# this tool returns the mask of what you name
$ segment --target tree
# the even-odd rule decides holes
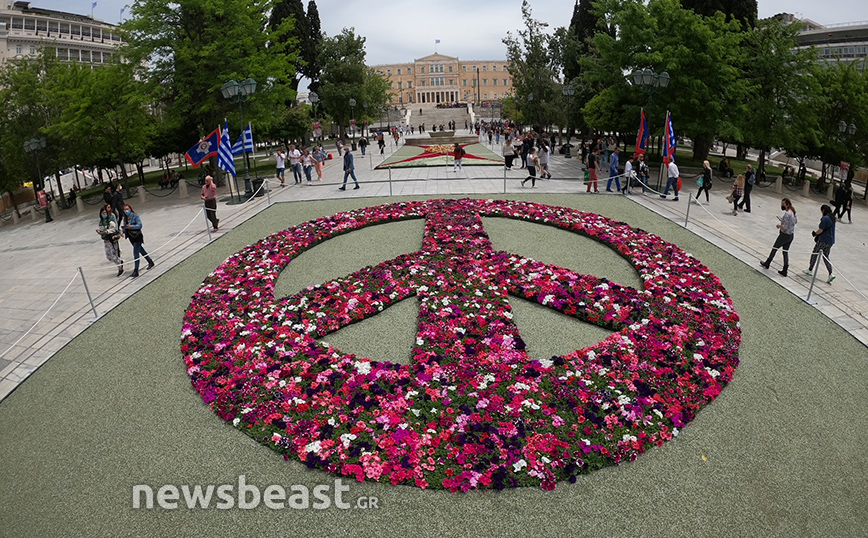
[[[288,21],[292,27],[283,37],[284,43],[290,46],[287,50],[298,50],[298,54],[286,60],[294,63],[295,73],[290,83],[293,91],[297,91],[301,77],[304,73],[306,60],[304,53],[310,34],[308,21],[305,13],[303,4],[301,0],[278,0],[274,3],[269,22],[269,26],[273,31]]]
[[[635,130],[640,106],[645,105],[648,119],[661,118],[658,133],[662,132],[662,122],[666,109],[671,111],[677,134],[689,136],[694,142],[693,159],[700,161],[706,158],[713,141],[719,133],[730,133],[734,131],[732,102],[740,102],[743,90],[736,65],[743,34],[737,22],[727,22],[721,12],[707,19],[681,7],[678,0],[651,0],[648,4],[627,0],[601,0],[598,4],[598,15],[608,14],[610,24],[617,29],[616,37],[603,32],[596,33],[593,44],[601,56],[599,61],[589,60],[583,79],[590,83],[600,83],[607,87],[589,101],[583,112],[592,127],[609,130]],[[671,76],[669,87],[651,100],[641,89],[628,83],[625,74],[648,67],[658,73],[665,71]]]
[[[553,109],[545,104],[559,102],[561,98],[555,96],[560,92],[560,74],[551,49],[552,37],[544,31],[548,24],[533,19],[530,5],[524,0],[522,4],[522,18],[524,22],[524,29],[518,32],[518,36],[514,36],[509,32],[503,41],[507,48],[507,58],[510,73],[513,77],[514,95],[525,118],[532,122],[538,132],[543,132],[545,127],[555,115]]]
[[[308,36],[306,40],[301,43],[301,55],[305,62],[302,72],[310,81],[309,86],[309,91],[317,91],[322,70],[319,59],[319,55],[322,45],[323,39],[319,14],[317,6],[314,0],[310,0],[308,4],[307,13]]]
[[[223,122],[223,117],[236,115],[237,105],[222,98],[220,87],[231,78],[238,81],[251,77],[259,82],[257,92],[244,108],[245,120],[265,127],[272,122],[274,109],[282,106],[295,96],[290,83],[294,78],[295,42],[287,37],[294,26],[291,19],[274,26],[269,26],[267,17],[273,2],[246,0],[179,0],[172,2],[157,0],[136,0],[132,9],[132,17],[123,25],[129,45],[122,53],[131,65],[149,67],[139,75],[148,83],[147,91],[157,102],[161,117],[168,122],[173,122],[184,150]]]
[[[755,27],[757,22],[758,5],[757,0],[681,0],[681,4],[685,9],[689,9],[700,15],[708,17],[712,17],[719,12],[723,13],[726,17],[727,21],[734,20],[740,21],[745,29]]]
[[[350,105],[350,99],[356,100],[356,109],[361,112],[365,102],[371,110],[386,106],[388,85],[384,79],[365,65],[365,38],[354,34],[354,29],[344,29],[340,34],[332,38],[324,38],[319,58],[323,69],[320,81],[319,93],[321,110],[331,115],[338,125],[341,138],[346,138],[346,127],[353,111]]]
[[[817,55],[810,49],[796,50],[796,37],[801,28],[800,24],[783,25],[778,19],[766,19],[759,22],[755,30],[747,33],[745,46],[751,53],[744,65],[744,73],[739,79],[746,89],[745,113],[740,115],[739,121],[743,135],[742,140],[747,145],[761,150],[759,168],[763,167],[767,151],[775,147],[785,147],[802,156],[808,144],[816,135],[817,107],[815,103],[818,90],[818,78],[811,76],[812,66]]]

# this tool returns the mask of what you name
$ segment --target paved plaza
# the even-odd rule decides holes
[[[488,195],[554,193],[588,196],[620,196],[613,193],[585,194],[581,159],[554,154],[551,163],[552,180],[537,180],[537,188],[522,187],[523,171],[466,166],[457,173],[445,157],[444,166],[395,170],[372,169],[396,149],[389,144],[385,155],[356,153],[356,173],[362,188],[338,191],[343,176],[339,158],[325,163],[324,180],[298,186],[292,184],[291,174],[284,189],[272,181],[269,196],[256,197],[243,204],[231,201],[227,186],[218,189],[220,233],[208,234],[197,188],[190,186],[188,198],[181,198],[178,191],[149,193],[144,204],[138,195],[129,200],[143,219],[146,247],[157,265],[137,278],[130,277],[131,267],[118,279],[114,268],[104,257],[101,241],[94,231],[97,225],[97,205],[88,205],[82,213],[65,209],[53,223],[26,219],[15,225],[4,221],[0,227],[0,371],[0,400],[10,393],[50,357],[93,323],[95,316],[82,281],[83,275],[99,317],[189,256],[275,202],[394,196]],[[679,203],[650,194],[633,193],[631,200],[682,226],[687,218],[687,228],[744,262],[744,271],[762,271],[789,292],[806,299],[812,280],[801,272],[806,269],[812,245],[810,233],[820,220],[819,206],[828,200],[819,196],[805,197],[799,192],[774,193],[774,186],[753,189],[753,212],[733,216],[725,199],[730,183],[718,180],[712,190],[710,204],[688,205],[688,196],[683,192]],[[853,207],[853,223],[839,222],[831,258],[838,279],[827,285],[825,268],[820,270],[809,300],[814,306],[862,342],[868,345],[868,286],[864,269],[868,256],[865,240],[868,229],[868,209],[860,199]],[[780,254],[768,272],[757,264],[766,257],[777,235],[776,227],[780,197],[789,196],[798,210],[799,222],[790,255],[790,276],[779,276]],[[695,178],[682,173],[685,191],[696,192]],[[122,258],[132,259],[130,243],[121,240]],[[119,343],[126,328],[118,327]]]

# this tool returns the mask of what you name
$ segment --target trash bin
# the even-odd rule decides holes
[[[265,191],[262,187],[263,183],[265,182],[265,178],[255,177],[251,179],[253,189],[256,197],[260,197],[265,195]]]
[[[586,184],[590,183],[590,175],[589,170],[585,169],[584,172],[584,183]]]

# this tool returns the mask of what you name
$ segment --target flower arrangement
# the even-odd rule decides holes
[[[529,202],[463,199],[399,202],[325,217],[279,232],[233,255],[210,275],[193,297],[184,319],[181,351],[194,388],[219,416],[263,444],[312,468],[366,480],[461,491],[526,486],[554,489],[558,480],[575,481],[580,474],[637,457],[649,447],[669,441],[731,380],[736,365],[740,334],[737,315],[721,282],[695,258],[656,236],[599,215]],[[409,218],[426,219],[422,249],[278,300],[272,292],[279,274],[299,253],[334,236],[371,225]],[[482,225],[482,216],[508,217],[554,226],[581,234],[614,248],[636,268],[645,286],[640,290],[493,249]],[[415,295],[420,299],[417,338],[409,366],[346,354],[317,339]],[[509,295],[521,297],[616,332],[594,346],[556,357],[530,357],[512,318]]]
[[[454,156],[454,144],[419,145],[412,143],[407,143],[383,162],[375,167],[376,169],[426,167],[437,167],[452,163],[447,159]],[[461,147],[466,151],[463,157],[465,166],[503,166],[504,159],[481,144],[476,143],[472,144],[462,143]]]

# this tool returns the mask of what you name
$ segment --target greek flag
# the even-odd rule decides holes
[[[254,146],[251,126],[249,123],[241,135],[232,147],[232,155],[239,155],[244,151],[253,152]],[[243,142],[243,150],[242,147],[242,140]]]
[[[441,40],[440,39],[436,39],[435,42],[435,44],[437,44],[441,43]]]
[[[226,122],[223,131],[222,130],[220,145],[218,151],[218,160],[217,158],[218,167],[232,175],[235,176],[236,174],[234,159],[232,155],[230,143],[230,138],[228,126],[228,122]]]
[[[92,9],[97,7],[97,2],[93,2],[92,5]]]

